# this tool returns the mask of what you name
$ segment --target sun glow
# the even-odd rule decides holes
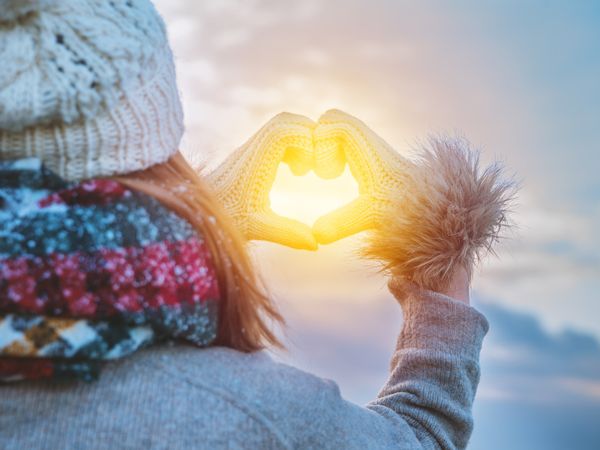
[[[358,196],[358,185],[347,167],[341,176],[331,180],[325,180],[316,176],[312,171],[302,177],[294,176],[287,165],[280,164],[275,181],[270,194],[271,206],[276,213],[301,221],[311,226],[319,217],[340,207],[354,199]]]

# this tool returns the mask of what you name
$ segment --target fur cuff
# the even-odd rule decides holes
[[[495,163],[481,172],[479,168],[479,154],[463,139],[431,138],[412,172],[405,190],[392,193],[391,205],[377,230],[372,233],[368,245],[364,251],[365,256],[382,261],[385,269],[426,289],[441,291],[447,287],[456,269],[462,265],[471,274],[474,265],[485,252],[493,252],[492,245],[498,240],[500,232],[506,224],[507,208],[515,193],[514,182],[503,180],[503,168]]]

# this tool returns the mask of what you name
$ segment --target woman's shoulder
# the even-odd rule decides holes
[[[202,435],[206,442],[217,442],[225,436],[239,435],[240,428],[246,430],[244,445],[251,443],[256,446],[293,447],[298,431],[311,427],[333,396],[339,397],[339,391],[335,383],[278,362],[266,352],[243,353],[229,348],[215,347],[200,349],[185,345],[166,345],[141,351],[131,357],[107,365],[97,382],[90,383],[62,384],[54,382],[16,384],[2,387],[1,409],[10,410],[13,414],[0,416],[0,428],[13,430],[15,438],[26,436],[32,440],[36,429],[45,430],[45,439],[56,439],[56,445],[77,443],[82,436],[109,435],[118,443],[126,442],[134,446],[147,439],[160,441],[160,436],[175,432],[180,446],[186,444],[185,440]],[[49,437],[47,429],[64,430],[64,417],[68,417],[72,428]],[[18,423],[29,425],[20,430]],[[153,433],[151,438],[146,435],[150,429]]]
[[[280,407],[284,402],[298,410],[312,396],[323,396],[326,391],[339,396],[339,389],[336,383],[331,380],[323,378],[278,361],[267,350],[246,353],[225,347],[210,347],[203,350],[188,346],[177,345],[172,347],[165,346],[143,355],[139,358],[139,367],[166,374],[191,387],[235,397],[239,402],[264,408],[271,401]]]
[[[250,418],[274,436],[278,442],[290,447],[298,447],[299,442],[303,445],[327,428],[335,427],[335,422],[342,420],[343,403],[353,409],[358,407],[342,399],[338,385],[332,380],[320,377],[279,361],[266,351],[247,353],[224,347],[213,347],[201,350],[178,346],[170,350],[166,347],[146,356],[140,365],[150,367],[176,380],[183,389],[189,389],[191,408],[197,407],[192,400],[194,395],[214,397],[218,402],[227,404],[226,408]]]

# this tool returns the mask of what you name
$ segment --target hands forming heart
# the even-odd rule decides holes
[[[480,171],[478,153],[466,140],[458,138],[432,138],[414,163],[401,156],[361,121],[339,110],[329,110],[315,122],[306,117],[284,113],[273,118],[208,176],[208,180],[246,238],[271,241],[295,248],[315,250],[319,244],[326,244],[364,230],[374,230],[362,255],[381,261],[393,275],[422,287],[440,292],[451,287],[456,273],[468,280],[475,262],[494,245],[506,222],[507,210],[516,191],[510,179],[505,177],[501,166],[494,164]],[[275,214],[270,207],[269,195],[280,162],[287,163],[295,175],[302,175],[312,170],[320,177],[328,179],[341,175],[347,163],[358,185],[359,195],[355,200],[319,218],[311,228],[301,222]]]
[[[386,208],[389,204],[390,192],[404,189],[412,163],[400,155],[357,118],[338,110],[331,110],[323,114],[316,123],[307,117],[288,113],[282,113],[274,117],[243,145],[227,158],[215,171],[208,175],[208,180],[242,232],[248,240],[267,240],[295,248],[315,250],[319,244],[327,244],[359,232],[379,226]],[[275,214],[270,207],[269,194],[275,180],[278,167],[281,162],[286,163],[295,175],[301,176],[312,170],[321,178],[330,179],[341,175],[347,163],[358,184],[359,196],[349,203],[319,218],[312,228],[301,222]]]

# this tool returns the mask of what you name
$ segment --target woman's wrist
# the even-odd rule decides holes
[[[470,306],[470,273],[462,265],[455,271],[448,284],[443,288],[433,288],[425,286],[421,286],[413,281],[408,280],[402,275],[392,273],[388,282],[388,286],[391,292],[399,299],[408,295],[412,291],[421,289],[438,293]]]
[[[448,285],[445,289],[440,290],[441,293],[456,300],[464,303],[468,305],[470,304],[470,295],[469,291],[470,277],[469,272],[461,265],[455,272]]]
[[[451,297],[444,293],[426,289],[399,277],[391,277],[388,283],[390,291],[398,301],[402,308],[404,321],[400,338],[398,344],[398,349],[426,349],[446,352],[455,355],[472,355],[479,351],[483,337],[490,326],[483,315],[464,301]]]

